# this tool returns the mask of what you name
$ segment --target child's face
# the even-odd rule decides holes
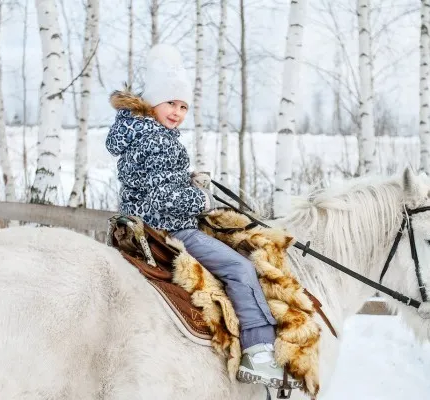
[[[188,110],[188,106],[185,102],[178,100],[170,100],[172,101],[165,102],[158,105],[153,108],[156,120],[167,128],[172,129],[177,128],[183,121],[186,115]]]

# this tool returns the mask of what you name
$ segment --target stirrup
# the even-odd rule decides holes
[[[287,363],[284,367],[284,371],[283,382],[282,386],[277,390],[277,398],[280,399],[290,399],[292,392],[293,389],[299,389],[303,388],[303,381],[296,381],[290,382],[288,378],[288,374]]]

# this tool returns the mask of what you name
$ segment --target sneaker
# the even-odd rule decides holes
[[[244,350],[237,375],[237,379],[241,382],[246,383],[260,383],[273,388],[280,388],[283,383],[283,376],[284,374],[283,367],[279,367],[276,363],[274,357],[274,348],[272,344],[263,344],[265,343],[252,346]],[[291,389],[300,387],[303,383],[289,378],[288,382],[289,382]]]

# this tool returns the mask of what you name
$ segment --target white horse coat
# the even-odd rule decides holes
[[[0,231],[0,398],[10,400],[42,399],[105,400],[123,399],[174,400],[265,399],[264,387],[229,382],[224,363],[210,348],[191,343],[175,328],[164,311],[157,293],[117,251],[82,235],[64,229],[17,227]],[[377,281],[401,220],[403,204],[411,208],[430,204],[429,185],[406,170],[403,178],[371,185],[359,183],[336,194],[323,192],[299,204],[289,218],[280,222],[301,241],[311,240],[312,248]],[[321,300],[324,310],[340,334],[345,317],[355,313],[373,290],[308,256],[303,259],[297,249],[290,249],[290,261],[302,284]],[[408,239],[403,237],[383,283],[396,290],[420,300]],[[430,211],[414,216],[415,239],[424,281],[430,288]],[[321,389],[326,388],[335,362],[338,342],[321,321]],[[407,319],[421,338],[428,339],[430,335],[430,321],[421,319],[415,310],[402,306]],[[294,390],[293,399],[303,398],[301,394]]]

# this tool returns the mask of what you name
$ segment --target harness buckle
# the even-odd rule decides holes
[[[310,248],[310,241],[307,241],[302,253],[302,256],[305,257],[307,255]]]

